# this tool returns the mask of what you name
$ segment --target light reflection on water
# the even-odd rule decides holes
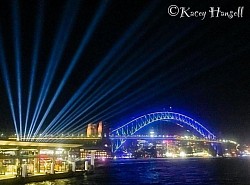
[[[162,185],[166,184],[169,185],[225,185],[250,185],[250,159],[244,158],[210,158],[206,159],[198,158],[190,158],[188,159],[162,159],[132,160],[121,160],[113,161],[100,168],[97,169],[95,174],[93,175],[67,179],[63,179],[43,182],[35,183],[30,183],[27,185],[118,185],[120,184],[125,185],[133,184],[149,185],[147,184]]]

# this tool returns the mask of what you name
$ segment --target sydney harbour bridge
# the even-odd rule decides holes
[[[201,136],[202,140],[217,143],[216,136],[201,124],[195,120],[185,115],[179,113],[173,112],[155,112],[153,113],[147,114],[139,117],[115,129],[110,132],[110,139],[113,140],[113,150],[115,151],[120,148],[127,139],[131,139],[131,136],[133,136],[140,130],[146,126],[154,122],[159,121],[174,121],[181,125],[182,126],[192,130],[197,133]],[[153,137],[159,139],[169,139],[168,137],[152,135],[148,137]]]
[[[87,134],[70,135],[59,133],[56,135],[44,135],[43,137],[39,137],[33,138],[33,142],[45,142],[64,143],[83,144],[84,147],[87,142],[89,148],[99,149],[103,147],[101,145],[108,145],[105,143],[109,143],[108,147],[113,154],[120,150],[126,143],[132,140],[136,141],[137,140],[164,141],[179,141],[207,143],[214,149],[216,154],[220,153],[222,143],[233,143],[236,147],[237,143],[233,141],[219,138],[207,128],[202,124],[194,119],[181,113],[164,111],[165,112],[155,112],[143,115],[136,118],[124,124],[117,124],[114,129],[105,128],[108,130],[108,133],[104,133],[103,129],[97,131],[95,135]],[[146,128],[147,129],[156,122],[167,125],[171,122],[178,126],[182,127],[190,132],[192,136],[175,135],[173,133],[165,134],[163,129],[162,134],[151,133],[147,134],[139,134],[140,131]],[[11,139],[15,139],[14,137]]]

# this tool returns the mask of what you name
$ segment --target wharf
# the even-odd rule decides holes
[[[8,175],[0,176],[0,184],[3,185],[19,185],[34,182],[39,182],[49,180],[60,179],[73,177],[82,176],[87,173],[85,172],[87,171],[78,171],[74,172],[67,172],[63,173],[49,174],[37,174],[30,176],[23,178],[25,177],[16,177],[12,175]]]

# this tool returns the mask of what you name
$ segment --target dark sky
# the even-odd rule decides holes
[[[4,1],[0,0],[0,19],[1,63],[6,65],[13,100],[14,114],[19,125],[21,115],[22,124],[24,128],[27,112],[32,70],[35,70],[27,129],[29,129],[42,88],[47,93],[36,121],[35,130],[42,121],[41,130],[45,129],[74,96],[74,101],[80,100],[76,106],[71,105],[60,115],[53,129],[65,127],[63,131],[70,131],[74,128],[81,130],[83,126],[92,121],[104,120],[109,126],[114,127],[140,115],[156,111],[167,111],[171,106],[173,111],[182,113],[195,119],[211,129],[216,135],[239,140],[245,142],[250,142],[250,69],[249,65],[250,49],[250,25],[249,8],[244,1],[197,1],[157,1],[133,0],[95,1],[91,0],[81,1],[30,1]],[[0,118],[1,130],[14,131],[14,124],[6,89],[3,66],[1,64],[0,97]],[[181,6],[188,10],[188,16],[192,11],[207,12],[203,21],[201,17],[190,17],[170,16],[168,12],[169,5],[178,5],[181,14]],[[237,11],[240,6],[244,6],[242,18],[235,17],[231,19],[222,16],[211,18],[210,7],[218,7],[223,11]],[[21,106],[18,106],[18,82],[21,88]],[[61,83],[76,58],[72,69],[64,83]],[[64,84],[61,91],[55,95],[60,84]],[[16,68],[19,63],[20,71],[18,76]],[[73,111],[77,111],[75,115],[70,116]],[[85,45],[80,51],[81,44]],[[46,115],[49,105],[50,109]]]

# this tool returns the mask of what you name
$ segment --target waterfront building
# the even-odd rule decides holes
[[[76,159],[77,155],[70,155],[75,149],[80,147],[82,145],[76,144],[49,143],[25,142],[14,141],[4,140],[0,140],[0,173],[3,174],[7,173],[12,175],[17,176],[21,175],[21,170],[26,169],[27,175],[31,174],[40,173],[47,174],[45,173],[65,172],[70,170],[70,166],[72,161]]]

